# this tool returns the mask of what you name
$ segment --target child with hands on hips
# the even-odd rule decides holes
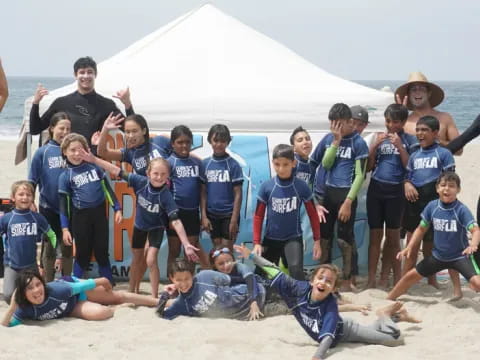
[[[123,291],[113,291],[109,279],[103,277],[95,279],[81,280],[75,277],[65,276],[58,280],[46,283],[36,269],[28,269],[20,272],[16,282],[16,288],[10,305],[2,320],[2,326],[16,326],[27,320],[47,320],[65,317],[74,317],[86,320],[104,320],[113,316],[115,308],[105,305],[118,305],[126,303],[152,307],[158,305],[158,299],[143,295],[133,294]]]
[[[160,277],[158,265],[158,254],[163,238],[165,228],[170,225],[176,232],[184,247],[185,254],[191,261],[197,261],[198,257],[195,252],[199,250],[189,243],[182,221],[178,218],[178,209],[166,184],[170,174],[170,168],[168,162],[162,158],[151,159],[147,168],[146,176],[125,172],[120,168],[83,150],[81,156],[84,161],[93,163],[109,171],[112,175],[120,177],[128,183],[136,192],[136,213],[132,245],[134,252],[134,257],[132,261],[131,278],[135,282],[139,282],[144,274],[139,271],[140,267],[136,262],[143,256],[143,250],[148,237],[149,245],[147,252],[147,265],[150,271],[150,280],[152,295],[157,298]]]
[[[34,197],[34,189],[31,183],[27,181],[17,181],[12,185],[11,192],[11,198],[14,204],[15,208],[0,218],[0,241],[2,241],[2,235],[5,235],[4,242],[4,267],[3,294],[7,303],[9,303],[15,288],[15,282],[21,270],[32,268],[37,268],[37,242],[42,241],[42,236],[46,235],[51,243],[52,248],[56,248],[57,239],[55,233],[51,228],[46,219],[43,215],[36,212],[31,211]]]
[[[97,262],[100,276],[107,278],[113,283],[109,254],[108,220],[106,216],[105,200],[107,199],[115,212],[114,218],[116,223],[120,223],[122,219],[121,208],[106,175],[99,167],[84,161],[82,154],[89,150],[87,140],[82,135],[71,133],[64,138],[61,145],[62,154],[67,159],[67,169],[60,175],[58,188],[60,204],[60,220],[63,233],[63,241],[68,245],[72,245],[73,239],[75,239],[76,252],[73,273],[77,278],[82,278],[88,268],[93,250]]]
[[[234,245],[235,249],[242,257],[251,259],[265,273],[267,278],[271,280],[271,286],[278,292],[292,312],[298,322],[311,338],[320,343],[312,359],[324,359],[329,349],[342,342],[358,342],[370,344],[378,344],[388,346],[397,346],[403,344],[403,340],[400,336],[400,331],[394,321],[411,321],[411,317],[400,302],[396,302],[381,309],[377,310],[378,319],[372,324],[368,326],[361,325],[352,319],[344,319],[340,317],[336,299],[333,294],[340,280],[338,270],[334,265],[326,264],[320,265],[313,273],[310,281],[298,281],[283,273],[273,264],[267,260],[257,255],[244,246]]]
[[[250,311],[248,315],[248,320],[258,320],[263,314],[260,310],[260,308],[256,300],[257,294],[257,280],[252,270],[244,264],[235,261],[235,259],[229,248],[223,247],[218,247],[211,250],[210,255],[210,260],[213,270],[229,275],[231,280],[230,285],[239,284],[246,284],[250,299]]]

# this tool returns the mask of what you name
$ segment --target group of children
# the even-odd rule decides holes
[[[4,296],[9,302],[17,286],[17,291],[3,323],[12,325],[28,317],[43,318],[34,314],[39,308],[52,309],[49,293],[62,292],[64,298],[73,299],[61,316],[78,314],[83,300],[108,304],[131,300],[127,297],[102,299],[88,294],[99,285],[111,291],[104,279],[98,283],[81,281],[94,253],[101,277],[113,283],[108,253],[108,228],[105,203],[112,205],[116,223],[122,220],[121,207],[112,190],[105,171],[127,182],[136,193],[136,213],[132,244],[132,261],[129,292],[138,292],[139,284],[148,266],[153,299],[158,296],[158,252],[166,230],[169,244],[168,270],[172,282],[155,302],[134,298],[137,303],[156,307],[159,315],[170,319],[180,315],[224,316],[232,318],[258,319],[262,314],[267,288],[277,289],[303,328],[320,344],[315,358],[323,358],[327,349],[341,341],[356,341],[394,345],[398,344],[400,332],[392,320],[412,320],[399,302],[379,311],[380,319],[368,329],[340,318],[334,293],[342,282],[342,289],[352,289],[358,269],[354,230],[357,197],[367,172],[372,171],[367,197],[367,210],[370,233],[368,287],[374,287],[382,239],[385,235],[381,278],[384,282],[393,269],[395,286],[387,298],[394,300],[414,283],[443,269],[456,270],[469,280],[473,290],[480,290],[480,272],[473,256],[480,241],[478,226],[469,210],[456,199],[461,182],[455,172],[453,155],[435,141],[440,126],[436,117],[426,116],[417,121],[416,138],[402,131],[409,112],[402,105],[392,104],[385,111],[386,132],[378,135],[370,148],[357,131],[350,107],[339,102],[330,109],[331,132],[323,138],[312,153],[312,142],[307,131],[300,127],[293,131],[289,145],[279,144],[273,149],[272,162],[276,175],[260,185],[253,223],[253,251],[235,246],[240,254],[253,260],[261,277],[233,258],[233,250],[239,229],[243,174],[239,163],[228,154],[227,148],[232,138],[227,126],[219,124],[212,126],[207,137],[213,151],[212,156],[202,160],[191,154],[193,135],[188,127],[180,125],[172,129],[170,139],[162,136],[151,138],[146,120],[141,115],[131,114],[124,119],[112,113],[105,121],[98,138],[98,157],[91,154],[85,137],[70,132],[70,121],[66,112],[52,115],[49,129],[51,140],[37,151],[33,159],[28,181],[15,182],[11,190],[16,209],[0,219],[0,232],[5,235],[5,267]],[[313,237],[313,258],[330,264],[335,225],[337,242],[342,254],[343,272],[330,265],[321,265],[306,282],[303,267],[304,244],[300,219],[302,203],[310,220]],[[31,269],[37,267],[35,244],[47,235],[41,263],[47,282],[52,281],[56,270],[75,277],[63,279],[61,285],[48,285]],[[126,146],[119,150],[107,148],[108,131],[121,127],[125,134]],[[214,247],[208,256],[200,247],[199,236],[202,229],[210,233]],[[135,173],[129,173],[105,160],[115,160],[130,163]],[[408,230],[408,246],[400,252],[400,227]],[[39,214],[34,211],[34,188],[37,184],[40,190]],[[424,243],[424,259],[414,268],[421,239]],[[192,261],[199,261],[204,270],[194,277]],[[456,293],[461,292],[457,272],[452,272]],[[289,277],[278,270],[279,260],[288,269]],[[75,241],[75,260],[72,267],[71,247]],[[400,259],[407,256],[402,278]],[[178,260],[182,245],[187,260]],[[27,295],[36,285],[40,295]],[[102,307],[100,319],[108,317]],[[23,276],[24,269],[30,269],[30,276]],[[474,235],[468,244],[467,231]]]

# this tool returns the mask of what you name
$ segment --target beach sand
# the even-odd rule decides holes
[[[311,359],[317,344],[309,338],[291,315],[277,316],[254,322],[246,322],[218,319],[179,318],[173,321],[159,319],[151,308],[119,308],[112,319],[100,322],[91,322],[69,318],[60,320],[39,322],[13,328],[0,328],[0,359],[65,359],[73,356],[88,359],[211,359],[215,357],[227,359]],[[478,359],[480,320],[480,297],[464,286],[464,299],[454,303],[447,302],[452,293],[451,283],[443,283],[441,291],[431,288],[423,282],[411,289],[409,294],[401,297],[410,313],[424,320],[421,324],[399,323],[405,338],[405,345],[395,348],[372,345],[355,344],[341,345],[330,351],[328,358],[343,359],[421,359]],[[463,181],[460,198],[475,214],[477,198],[479,194],[480,162],[477,157],[480,152],[480,144],[471,144],[466,147],[462,156],[456,157],[457,169]],[[15,180],[26,178],[26,164],[15,167],[13,163],[15,143],[3,140],[0,144],[0,166],[0,197],[8,196],[11,183]],[[374,309],[387,304],[385,291],[374,289],[355,294],[344,294],[356,303],[371,303]],[[364,323],[369,323],[375,320],[374,312],[367,316],[356,313],[343,313],[343,317],[352,317]],[[6,303],[0,301],[0,312],[2,316],[7,308]],[[149,287],[145,283],[143,288],[146,292]]]

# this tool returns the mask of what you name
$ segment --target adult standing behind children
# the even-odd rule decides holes
[[[104,97],[95,92],[95,81],[97,74],[97,63],[90,57],[81,57],[74,64],[74,73],[77,83],[77,90],[70,94],[55,99],[41,117],[39,113],[39,103],[48,92],[40,83],[34,97],[30,115],[30,132],[34,135],[39,134],[49,126],[52,115],[61,111],[66,112],[71,120],[72,127],[71,131],[84,136],[90,144],[93,133],[101,130],[105,120],[112,112],[117,115],[120,111],[112,100]],[[129,88],[118,91],[113,97],[117,98],[125,105],[125,109],[127,116],[133,114]]]
[[[0,60],[0,112],[1,112],[7,100],[9,94],[8,89],[8,85],[5,73],[3,69],[2,64],[1,57]]]

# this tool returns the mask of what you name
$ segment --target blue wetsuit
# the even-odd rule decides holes
[[[172,150],[170,140],[163,136],[156,136],[147,143],[141,145],[130,149],[125,148],[121,149],[122,157],[121,161],[131,164],[135,173],[142,175],[146,175],[146,170],[148,166],[148,162],[153,159],[160,157],[166,159],[168,158]]]

